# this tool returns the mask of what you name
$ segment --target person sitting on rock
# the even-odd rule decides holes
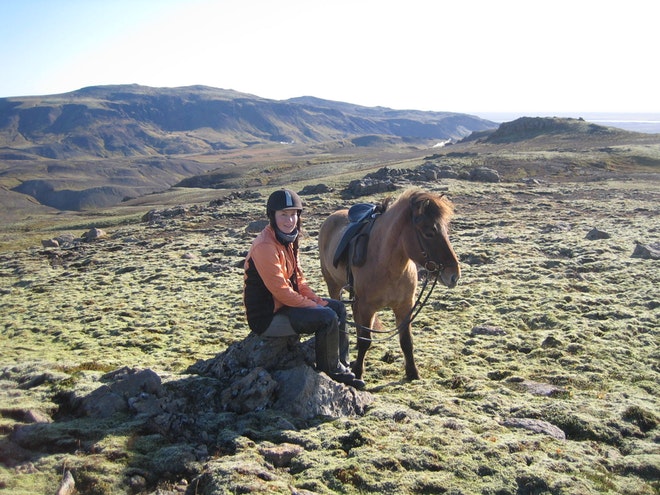
[[[244,288],[243,299],[249,326],[252,331],[264,337],[284,337],[308,334],[315,334],[316,368],[334,380],[358,388],[364,388],[364,382],[356,378],[348,366],[348,337],[346,331],[346,309],[341,301],[319,297],[308,285],[298,262],[299,240],[301,229],[302,202],[298,194],[288,189],[282,189],[272,193],[267,200],[266,211],[269,223],[253,241],[244,263]]]

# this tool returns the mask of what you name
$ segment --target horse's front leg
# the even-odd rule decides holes
[[[399,343],[404,355],[406,379],[415,380],[420,378],[419,373],[414,360],[413,349],[413,344],[410,317],[410,312],[408,310],[403,312],[404,316],[400,316],[399,312],[395,313],[397,323],[397,327],[399,330]]]

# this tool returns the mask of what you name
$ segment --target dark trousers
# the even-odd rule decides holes
[[[346,330],[346,310],[344,304],[340,301],[329,299],[324,299],[328,302],[328,306],[318,306],[314,308],[306,308],[284,307],[275,315],[271,324],[262,335],[266,337],[288,336],[306,334],[315,334],[315,341],[316,365],[318,370],[328,373],[335,373],[340,362],[348,367],[349,362],[349,349],[348,336]]]

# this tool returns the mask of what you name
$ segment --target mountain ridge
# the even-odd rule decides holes
[[[427,112],[412,110],[395,110],[382,107],[369,107],[308,97],[278,101],[230,90],[200,86],[173,88],[154,88],[136,85],[115,85],[111,86],[93,86],[58,95],[3,98],[0,103],[0,156],[14,158],[22,154],[51,159],[169,154],[189,154],[241,148],[257,144],[290,143],[314,143],[367,134],[391,135],[403,138],[427,140],[461,139],[474,131],[497,127],[494,123],[474,116],[447,112]]]
[[[482,162],[511,168],[519,177],[524,169],[537,171],[563,163],[572,164],[567,169],[646,166],[657,164],[658,135],[640,134],[596,125],[580,119],[524,117],[509,123],[498,124],[467,114],[369,107],[305,96],[278,101],[232,90],[199,85],[176,88],[157,88],[137,84],[93,86],[57,95],[0,98],[0,205],[9,217],[24,213],[90,210],[107,207],[183,185],[217,189],[274,186],[293,180],[316,180],[375,169],[385,165],[404,166],[424,158],[432,148],[442,160],[464,155],[467,167]],[[525,151],[555,150],[553,156],[536,154],[531,162]],[[571,154],[565,150],[582,150]]]
[[[354,104],[304,97],[278,101],[232,90],[198,85],[175,88],[156,88],[134,84],[93,86],[62,94],[0,98],[0,196],[0,205],[24,204],[23,198],[11,196],[17,194],[32,196],[42,205],[63,210],[77,210],[109,206],[124,200],[167,189],[183,180],[217,168],[232,167],[239,159],[228,155],[234,152],[270,148],[300,156],[316,152],[309,147],[333,148],[366,146],[403,147],[413,145],[426,148],[439,141],[459,140],[474,131],[494,128],[496,124],[480,118],[462,114],[362,107]]]

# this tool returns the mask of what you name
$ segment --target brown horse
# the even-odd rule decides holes
[[[387,199],[378,207],[382,213],[374,221],[369,237],[366,258],[363,264],[351,268],[353,275],[353,316],[358,332],[358,355],[351,368],[359,379],[364,375],[364,358],[371,344],[372,327],[377,323],[376,311],[388,307],[392,309],[395,316],[400,345],[405,357],[406,378],[418,380],[419,374],[414,361],[411,328],[411,320],[418,279],[417,264],[438,275],[441,281],[449,288],[455,287],[460,277],[458,260],[448,238],[448,227],[453,211],[453,206],[447,198],[417,189],[411,189],[402,193],[396,200]],[[337,266],[333,263],[335,252],[349,223],[348,210],[344,209],[331,214],[322,224],[318,238],[322,273],[328,287],[330,297],[339,299],[348,279],[346,261],[342,259]]]

